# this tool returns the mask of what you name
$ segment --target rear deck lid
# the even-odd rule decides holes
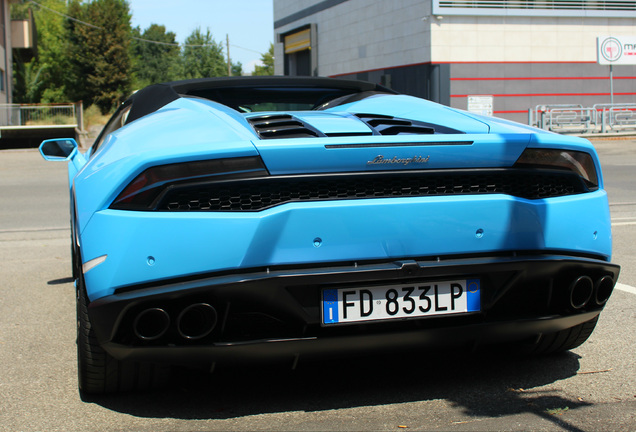
[[[512,166],[529,143],[532,134],[449,134],[443,135],[430,134],[424,135],[318,137],[257,140],[254,143],[270,173],[274,175],[312,173],[354,172],[426,169],[456,169],[502,167]]]

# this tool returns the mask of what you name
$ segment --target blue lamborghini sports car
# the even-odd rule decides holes
[[[170,364],[208,365],[223,361],[281,359],[294,364],[305,357],[334,356],[402,347],[434,349],[451,344],[501,344],[530,352],[547,353],[575,348],[589,338],[618,278],[619,266],[612,264],[610,214],[597,153],[587,140],[554,134],[494,118],[481,117],[364,82],[324,78],[242,77],[194,80],[153,85],[137,92],[119,107],[91,148],[83,154],[72,139],[44,141],[40,149],[46,160],[68,160],[71,201],[72,259],[77,294],[79,388],[94,394],[147,387],[158,381]]]

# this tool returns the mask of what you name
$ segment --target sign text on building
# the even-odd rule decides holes
[[[636,64],[636,36],[601,36],[597,38],[597,63],[603,65],[613,65],[617,64],[626,65],[632,65]]]

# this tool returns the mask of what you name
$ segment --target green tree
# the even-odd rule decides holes
[[[269,49],[266,53],[261,54],[261,58],[262,66],[256,64],[253,75],[274,75],[274,46],[271,42]]]
[[[176,80],[181,78],[181,53],[180,48],[177,44],[175,32],[166,32],[165,26],[156,24],[151,24],[142,34],[138,26],[133,29],[133,39],[131,44],[133,65],[132,70],[135,89],[139,89],[154,83],[171,81]],[[159,44],[145,41],[157,41]]]
[[[104,114],[112,110],[131,93],[131,70],[130,51],[131,31],[129,7],[125,0],[93,0],[83,4],[76,0],[70,0],[68,7],[68,14],[82,21],[67,20],[69,39],[67,54],[70,64],[69,81],[67,87],[67,95],[73,100],[83,100],[86,105],[96,104]]]
[[[24,62],[19,57],[15,57],[13,64],[13,103],[36,103],[40,102],[44,85],[41,72],[42,68],[36,61]]]
[[[183,52],[183,76],[190,79],[197,78],[227,76],[227,63],[223,54],[223,46],[214,40],[208,28],[205,34],[200,28],[196,28],[188,37],[185,42],[185,46]]]
[[[15,102],[27,103],[44,102],[58,103],[68,101],[65,92],[65,76],[68,70],[68,62],[65,54],[67,37],[64,25],[65,18],[61,15],[66,13],[66,4],[57,0],[41,0],[36,4],[28,2],[23,4],[11,4],[11,19],[29,19],[29,9],[32,11],[37,32],[37,57],[32,59],[26,59],[19,55],[14,56],[14,82],[13,97]]]
[[[241,76],[243,73],[242,64],[240,61],[236,63],[232,62],[231,65],[231,70],[232,76]]]

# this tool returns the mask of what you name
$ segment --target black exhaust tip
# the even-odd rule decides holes
[[[190,340],[195,340],[200,339],[208,335],[215,328],[217,321],[217,312],[212,306],[206,303],[196,303],[185,308],[179,315],[177,322],[177,328],[180,335],[184,338]]]
[[[142,311],[135,319],[133,325],[135,335],[140,339],[148,341],[157,339],[164,335],[169,328],[170,318],[167,312],[160,308],[152,308]]]
[[[571,283],[570,288],[570,294],[569,298],[570,302],[570,306],[574,309],[581,309],[588,303],[592,296],[594,288],[594,284],[591,278],[587,276],[580,276]]]
[[[595,303],[599,306],[604,305],[612,294],[614,286],[615,286],[613,278],[610,276],[606,275],[596,281],[594,288],[594,294]]]

